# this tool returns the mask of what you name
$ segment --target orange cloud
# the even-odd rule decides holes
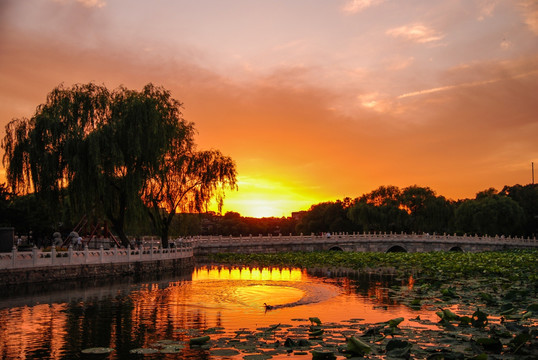
[[[343,10],[345,12],[354,14],[362,11],[370,7],[375,6],[385,1],[383,0],[348,0],[348,2],[344,5]]]
[[[422,24],[413,24],[411,25],[406,25],[395,28],[390,29],[386,31],[386,34],[394,37],[401,38],[420,43],[426,43],[439,41],[444,37],[436,32],[436,31]]]
[[[533,0],[522,0],[519,4],[525,22],[528,26],[531,31],[536,35],[538,35],[538,3]]]

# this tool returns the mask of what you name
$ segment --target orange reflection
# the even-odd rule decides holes
[[[50,349],[51,358],[58,359],[62,357],[62,350],[66,345],[67,321],[66,304],[44,304],[31,307],[12,308],[7,314],[7,309],[0,311],[0,317],[13,320],[2,324],[5,326],[0,326],[0,338],[2,339],[0,347],[0,353],[7,358],[29,358],[33,352],[40,348],[45,347]]]
[[[307,280],[307,273],[298,268],[281,268],[283,269],[265,267],[261,269],[257,267],[252,268],[244,267],[223,268],[214,266],[215,267],[202,267],[194,270],[192,277],[192,281],[211,280],[241,280],[264,281],[303,281]]]

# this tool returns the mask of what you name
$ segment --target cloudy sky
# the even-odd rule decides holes
[[[382,185],[427,186],[450,199],[465,199],[486,188],[531,183],[531,161],[538,167],[538,3],[534,0],[259,0],[139,0],[0,0],[0,130],[13,118],[30,117],[50,90],[61,83],[67,86],[93,81],[113,89],[120,85],[138,89],[149,82],[169,88],[175,98],[184,103],[184,117],[196,124],[198,149],[218,149],[236,161],[239,177],[239,191],[227,194],[224,207],[247,216],[285,216],[319,202],[359,196]]]

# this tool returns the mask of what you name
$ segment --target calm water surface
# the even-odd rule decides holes
[[[419,313],[389,299],[390,286],[413,286],[407,281],[385,278],[321,272],[309,272],[300,269],[213,267],[196,267],[192,273],[171,278],[139,282],[127,281],[117,284],[70,284],[66,287],[56,283],[57,291],[50,286],[37,290],[35,285],[23,291],[0,294],[0,358],[5,359],[77,359],[88,358],[80,350],[95,347],[107,347],[115,349],[106,359],[150,358],[155,359],[242,359],[243,355],[222,357],[213,355],[206,350],[186,348],[179,354],[159,354],[148,356],[133,355],[128,352],[136,348],[148,348],[156,342],[164,340],[187,341],[204,330],[217,327],[219,333],[211,335],[212,339],[220,337],[234,337],[240,329],[254,330],[276,324],[296,324],[310,317],[317,317],[324,323],[336,323],[356,319],[369,323],[381,322],[397,317],[405,317],[404,326]],[[420,318],[436,318],[435,312],[421,309]],[[263,303],[269,304],[274,308],[267,312]],[[282,354],[281,359],[289,358]]]

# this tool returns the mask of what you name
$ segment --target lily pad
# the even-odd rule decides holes
[[[238,355],[240,352],[234,349],[216,349],[210,351],[211,355],[216,356],[231,356]]]
[[[108,354],[115,350],[113,348],[101,347],[94,347],[96,348],[91,348],[83,349],[81,352],[85,354]]]
[[[142,355],[149,354],[154,354],[159,352],[159,350],[158,349],[148,348],[138,348],[128,351],[132,354],[138,354]]]
[[[210,340],[210,337],[208,336],[203,336],[199,337],[193,338],[189,340],[189,345],[199,345],[199,346],[203,345]]]
[[[331,351],[315,350],[313,350],[311,351],[312,355],[312,360],[336,360],[336,358],[335,354]]]
[[[371,352],[371,347],[367,344],[353,336],[351,336],[351,337],[347,339],[347,352],[351,354],[359,356],[363,356]]]
[[[168,346],[164,346],[160,351],[160,353],[167,354],[173,354],[182,352],[185,347],[186,346],[180,345],[166,345]]]
[[[243,356],[243,359],[246,360],[267,360],[272,358],[272,356],[267,354],[253,354],[251,355],[247,355]]]

